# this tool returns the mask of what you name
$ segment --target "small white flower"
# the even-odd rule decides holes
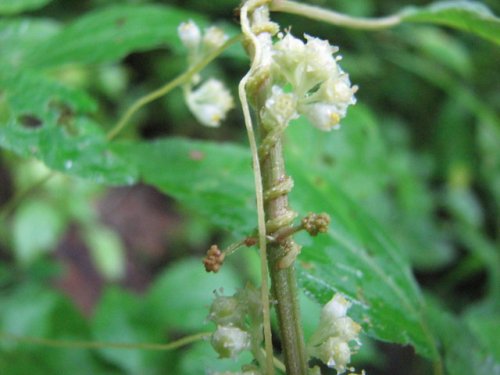
[[[215,26],[211,26],[205,30],[203,38],[203,44],[207,51],[210,52],[220,47],[227,41],[228,37],[223,31],[223,30]]]
[[[347,107],[355,103],[354,93],[358,90],[356,86],[351,87],[348,75],[344,73],[338,64],[338,59],[332,55],[339,49],[330,45],[327,41],[305,35],[306,43],[288,33],[273,46],[273,75],[276,82],[282,85],[288,84],[292,86],[293,93],[296,97],[298,112],[306,117],[316,127],[325,131],[338,128],[340,120],[346,115]]]
[[[321,319],[330,320],[345,317],[348,309],[351,305],[351,303],[345,299],[345,297],[341,294],[338,293],[323,307],[321,315]]]
[[[274,61],[283,74],[291,73],[289,81],[292,82],[293,80],[292,76],[298,64],[304,60],[305,44],[300,39],[296,38],[288,32],[284,37],[274,44],[272,53]]]
[[[189,50],[196,50],[200,44],[201,38],[201,32],[198,26],[191,20],[190,21],[181,23],[178,28],[178,34],[184,46]]]
[[[271,90],[271,96],[266,101],[262,113],[263,125],[267,128],[271,128],[275,126],[287,125],[289,121],[298,117],[298,114],[296,110],[297,106],[297,100],[295,94],[285,93],[278,85],[274,85]]]
[[[341,126],[339,124],[341,117],[339,114],[335,105],[320,102],[306,105],[300,107],[301,112],[311,123],[313,125],[319,129],[325,131],[329,131],[333,129],[337,129]]]
[[[351,351],[358,348],[360,343],[358,336],[361,329],[360,325],[353,321],[346,313],[351,305],[342,294],[337,294],[322,308],[319,326],[311,337],[308,348],[311,355],[318,358],[330,367],[336,369],[339,374],[344,372],[352,354]],[[355,342],[358,346],[350,346],[350,342]]]
[[[217,352],[221,358],[233,358],[243,351],[250,347],[250,335],[239,328],[231,326],[218,326],[217,329],[212,336],[211,343],[213,347]]]
[[[333,47],[326,40],[322,40],[306,35],[307,42],[305,47],[304,58],[304,79],[305,83],[303,89],[308,91],[318,84],[332,77],[338,75],[339,68],[332,54],[338,51],[338,47]]]
[[[319,359],[323,362],[329,367],[337,370],[338,374],[345,372],[347,365],[350,361],[351,351],[348,344],[344,341],[338,338],[331,337],[322,344],[317,351],[317,355]]]
[[[206,126],[215,127],[219,126],[221,121],[225,119],[227,113],[233,106],[233,99],[230,93],[220,81],[215,79],[210,79],[194,90],[188,90],[186,94],[186,101],[190,110],[199,121]]]

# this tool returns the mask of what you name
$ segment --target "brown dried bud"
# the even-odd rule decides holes
[[[225,254],[219,249],[217,245],[212,245],[208,251],[203,261],[205,268],[206,272],[212,272],[217,273],[221,267],[225,258]]]
[[[245,237],[244,244],[245,246],[250,247],[256,245],[258,241],[256,237],[247,237],[246,239]]]
[[[330,216],[325,213],[317,214],[313,213],[309,213],[307,216],[302,219],[302,226],[311,236],[315,236],[319,233],[323,233],[327,232],[330,221]]]

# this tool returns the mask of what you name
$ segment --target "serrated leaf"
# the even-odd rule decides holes
[[[51,168],[100,182],[125,184],[135,182],[133,171],[107,148],[107,141],[101,128],[90,119],[89,115],[96,107],[95,102],[83,92],[70,89],[31,73],[13,73],[0,70],[0,146],[26,157],[36,157]]]
[[[417,352],[429,358],[438,358],[437,349],[422,312],[425,305],[416,282],[412,275],[410,265],[405,252],[399,249],[378,223],[367,215],[361,205],[357,204],[339,186],[356,188],[352,183],[342,182],[343,178],[361,182],[365,181],[355,171],[358,165],[365,177],[370,176],[369,182],[385,176],[372,176],[373,172],[380,171],[376,165],[387,163],[388,156],[381,150],[381,139],[373,134],[377,131],[373,124],[366,126],[368,119],[359,109],[350,113],[355,116],[345,123],[340,133],[321,134],[303,121],[297,121],[289,131],[289,144],[287,156],[288,173],[294,178],[294,188],[291,194],[292,207],[299,212],[326,212],[333,218],[328,233],[309,240],[304,239],[305,245],[299,258],[299,279],[310,295],[324,305],[337,291],[347,295],[354,301],[353,314],[369,336],[379,339],[414,346]],[[338,163],[351,163],[349,173],[341,167],[334,167]],[[367,201],[365,197],[369,192],[363,194],[355,193],[361,203]],[[350,134],[349,142],[342,142],[335,139]],[[373,188],[382,190],[384,185],[368,184]],[[332,159],[326,164],[321,162],[321,158]]]
[[[449,26],[472,33],[494,42],[500,45],[500,18],[496,17],[486,5],[473,1],[441,1],[425,7],[413,7],[405,9],[401,14],[402,21],[407,22],[418,22],[431,23]]]
[[[162,5],[142,5],[120,4],[120,5],[96,10],[80,18],[62,29],[58,34],[34,48],[25,61],[27,66],[34,67],[47,67],[63,65],[68,63],[89,64],[95,64],[119,60],[130,53],[156,48],[181,46],[177,34],[177,27],[181,22],[192,19],[199,23],[204,24],[203,20],[198,14],[170,6]]]
[[[174,197],[187,206],[209,218],[211,222],[223,228],[235,230],[239,233],[249,233],[255,226],[255,214],[252,177],[250,173],[250,154],[248,150],[241,147],[229,144],[215,144],[208,142],[195,141],[178,138],[171,138],[147,143],[120,142],[112,145],[112,150],[134,165],[140,173],[144,182],[154,185],[165,193]]]
[[[305,120],[296,120],[287,131],[287,150],[292,163],[299,162],[311,173],[326,184],[332,184],[341,188],[368,213],[376,218],[383,227],[392,230],[391,237],[415,266],[420,268],[439,267],[453,259],[453,254],[439,230],[434,215],[433,197],[425,184],[426,177],[420,170],[422,161],[409,152],[403,141],[388,142],[391,133],[395,137],[406,137],[406,129],[397,127],[386,127],[383,132],[379,130],[379,125],[369,108],[359,103],[354,108],[350,109],[348,117],[344,119],[341,131],[326,133],[313,131]],[[306,161],[307,165],[303,164],[302,159]]]
[[[0,3],[0,15],[10,15],[20,13],[26,11],[34,10],[42,7],[46,5],[53,0],[2,0]]]
[[[305,287],[323,304],[337,290],[342,291],[357,303],[354,310],[370,335],[388,341],[412,345],[423,355],[433,358],[437,356],[435,347],[421,314],[422,300],[406,259],[375,223],[363,214],[363,209],[355,204],[329,181],[319,178],[305,164],[306,156],[297,154],[289,159],[290,173],[295,178],[295,187],[291,204],[301,212],[316,211],[327,211],[333,218],[333,224],[328,236],[320,236],[303,251],[300,275]],[[238,231],[245,229],[247,233],[255,227],[256,220],[254,211],[250,159],[247,149],[231,145],[219,145],[207,142],[179,140],[163,140],[146,145],[128,144],[115,145],[114,150],[130,159],[143,174],[143,179],[176,198],[182,203],[197,209],[219,225]]]

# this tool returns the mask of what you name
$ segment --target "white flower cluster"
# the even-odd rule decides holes
[[[251,339],[251,335],[261,330],[260,313],[261,308],[258,291],[248,287],[230,297],[217,295],[211,307],[208,319],[217,325],[216,330],[212,336],[211,343],[214,348],[221,358],[233,358],[243,351],[250,348]],[[256,323],[258,327],[251,327]],[[246,319],[247,315],[251,318]]]
[[[206,126],[215,127],[219,126],[221,121],[225,119],[227,112],[234,106],[233,99],[230,93],[221,81],[211,78],[194,90],[190,89],[185,92],[186,103],[193,114],[199,122]]]
[[[336,294],[323,308],[321,313],[320,324],[310,340],[308,347],[311,355],[319,359],[331,368],[335,368],[338,374],[340,374],[346,371],[353,349],[357,349],[361,345],[358,337],[361,327],[349,317],[346,314],[351,304],[340,294]],[[353,342],[355,343],[355,347],[349,346]]]
[[[225,119],[227,112],[234,107],[233,99],[229,91],[221,81],[212,78],[195,88],[192,86],[199,83],[200,78],[196,75],[189,84],[184,86],[184,94],[187,105],[198,121],[204,125],[211,127],[215,127],[219,126],[221,121]],[[178,33],[183,45],[188,49],[188,60],[191,67],[205,58],[212,52],[223,45],[229,37],[220,29],[214,26],[207,28],[203,34],[198,27],[192,20],[181,24],[178,28]]]
[[[338,47],[333,47],[326,41],[306,35],[306,43],[288,33],[274,44],[272,50],[272,76],[277,85],[284,87],[291,84],[292,90],[291,94],[280,94],[294,96],[287,101],[295,103],[296,112],[291,113],[287,106],[282,115],[291,119],[300,114],[304,115],[313,125],[322,130],[327,131],[338,128],[341,118],[345,117],[348,106],[356,102],[354,94],[357,90],[357,86],[351,86],[348,75],[342,70],[338,64],[340,57],[334,58],[333,54],[338,51]],[[273,87],[271,94],[265,107],[271,106],[275,101],[278,90]]]
[[[223,45],[227,41],[228,37],[220,28],[213,26],[207,28],[203,34],[197,25],[191,20],[187,22],[181,23],[178,28],[178,34],[181,41],[188,51],[189,60],[191,64],[195,63],[207,56],[207,55]]]

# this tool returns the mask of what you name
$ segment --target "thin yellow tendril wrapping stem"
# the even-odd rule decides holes
[[[0,333],[0,340],[3,340],[26,344],[40,345],[50,347],[67,348],[90,349],[106,348],[130,350],[143,350],[166,351],[173,350],[200,340],[207,339],[212,335],[212,332],[204,332],[184,337],[168,344],[142,343],[124,343],[108,342],[86,341],[72,341],[25,336],[21,336],[8,333]]]
[[[240,20],[243,34],[250,39],[254,47],[254,54],[251,66],[248,72],[242,79],[239,84],[238,90],[243,112],[245,125],[251,150],[256,196],[259,241],[261,272],[261,297],[263,317],[264,340],[266,356],[266,374],[274,375],[273,358],[272,337],[270,319],[270,307],[268,277],[267,246],[263,190],[262,178],[255,135],[253,129],[251,116],[246,93],[246,85],[249,79],[259,64],[261,56],[261,50],[259,41],[251,29],[248,18],[248,11],[249,3],[247,2],[242,7],[240,11]]]
[[[321,21],[335,25],[356,29],[371,30],[390,28],[401,23],[401,18],[399,15],[395,15],[379,18],[369,18],[353,17],[330,10],[306,4],[284,0],[274,0],[271,4],[270,9],[273,11],[278,11],[286,13],[295,14],[308,18]]]
[[[114,139],[124,128],[133,115],[141,108],[147,104],[165,95],[175,88],[190,81],[192,77],[198,73],[230,46],[242,40],[242,35],[240,34],[229,39],[220,47],[215,50],[205,57],[205,58],[177,77],[163,86],[144,96],[136,100],[127,110],[118,122],[108,133],[106,137],[109,140]]]

